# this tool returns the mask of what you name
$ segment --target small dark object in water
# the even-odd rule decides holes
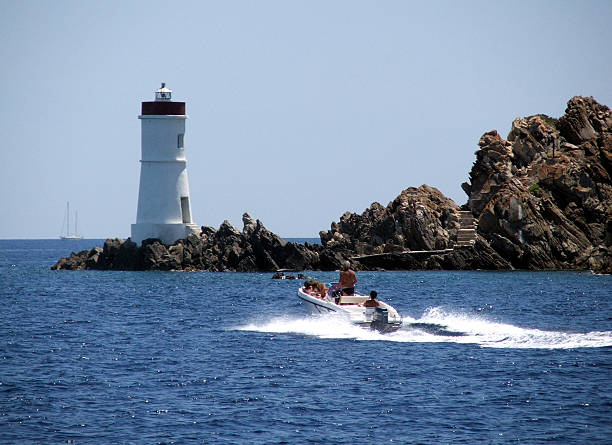
[[[297,278],[293,275],[285,275],[284,273],[278,272],[273,275],[272,279],[289,279],[294,280]]]

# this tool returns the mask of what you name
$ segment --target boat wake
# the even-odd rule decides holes
[[[597,331],[585,333],[579,333],[556,331],[548,331],[530,328],[523,328],[508,324],[493,322],[474,315],[447,312],[439,308],[430,308],[418,319],[404,317],[404,326],[396,332],[385,334],[361,328],[333,314],[321,316],[307,316],[298,318],[278,317],[266,321],[250,323],[233,328],[237,330],[282,334],[296,334],[328,339],[348,338],[362,341],[374,340],[395,342],[448,343],[478,344],[482,347],[501,348],[523,348],[564,349],[602,347],[612,346],[612,331]]]

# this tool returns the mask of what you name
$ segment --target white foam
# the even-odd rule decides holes
[[[375,340],[395,342],[434,342],[478,344],[483,347],[500,348],[530,348],[563,349],[612,346],[612,331],[598,331],[583,333],[577,333],[543,330],[531,328],[523,328],[509,324],[493,322],[481,317],[470,314],[447,312],[439,308],[430,308],[418,319],[404,317],[404,326],[398,331],[387,334],[382,334],[355,326],[345,319],[333,315],[294,317],[276,317],[266,321],[251,323],[234,328],[237,330],[276,333],[300,334],[321,338],[349,338],[359,340]]]
[[[599,347],[612,346],[612,332],[608,331],[581,333],[575,333],[555,331],[549,331],[532,328],[524,328],[508,324],[493,322],[481,317],[459,313],[449,313],[437,308],[430,308],[418,322],[437,324],[445,326],[446,330],[464,334],[449,340],[461,343],[476,343],[484,347],[509,348],[531,348],[564,349],[586,347]]]
[[[312,316],[307,316],[299,318],[277,317],[265,322],[253,323],[237,327],[236,330],[276,333],[288,333],[299,334],[324,338],[353,338],[362,340],[385,339],[380,333],[363,329],[349,322],[345,318],[329,314],[330,315]]]

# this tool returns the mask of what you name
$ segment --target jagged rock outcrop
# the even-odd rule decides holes
[[[461,208],[435,188],[427,185],[423,185],[417,188],[411,187],[405,190],[385,207],[375,202],[360,215],[347,212],[341,217],[339,222],[332,223],[329,231],[320,233],[322,244],[326,249],[340,252],[354,261],[354,266],[363,269],[409,270],[422,269],[436,270],[441,269],[463,270],[470,269],[486,269],[505,270],[512,269],[512,265],[498,254],[483,238],[476,238],[473,243],[463,246],[457,246],[458,233],[460,229]]]
[[[612,273],[612,114],[609,108],[596,102],[593,98],[575,97],[569,101],[564,117],[554,119],[544,115],[539,115],[516,119],[506,141],[495,130],[484,134],[480,140],[475,162],[470,173],[470,182],[462,185],[469,198],[467,206],[478,220],[478,233],[486,239],[493,248],[517,268],[526,269],[592,269],[599,272]]]
[[[322,246],[352,252],[358,254],[375,254],[413,250],[437,250],[452,247],[459,228],[459,216],[460,208],[450,199],[444,196],[438,189],[423,184],[420,188],[409,187],[385,207],[375,202],[360,215],[347,212],[341,217],[339,222],[332,223],[329,231],[320,233]]]
[[[319,269],[321,265],[331,269],[337,269],[344,257],[327,253],[320,259],[318,251],[320,246],[306,246],[296,243],[289,243],[265,228],[259,220],[255,221],[247,212],[243,216],[244,227],[242,233],[227,221],[223,222],[217,231],[210,227],[203,227],[200,234],[192,234],[168,247],[156,239],[145,240],[140,247],[129,240],[124,241],[118,238],[106,240],[103,248],[96,247],[88,251],[73,253],[70,257],[60,259],[51,269],[150,270],[192,270],[253,272],[262,271]]]

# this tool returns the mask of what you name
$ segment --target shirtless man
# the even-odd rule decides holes
[[[377,301],[376,302],[377,292],[373,290],[373,291],[370,292],[370,300],[366,300],[363,304],[364,307],[377,307],[381,304]]]
[[[347,261],[343,261],[340,274],[339,285],[342,289],[342,294],[347,296],[354,295],[354,288],[357,281],[356,275],[354,271],[350,269],[350,263]]]

